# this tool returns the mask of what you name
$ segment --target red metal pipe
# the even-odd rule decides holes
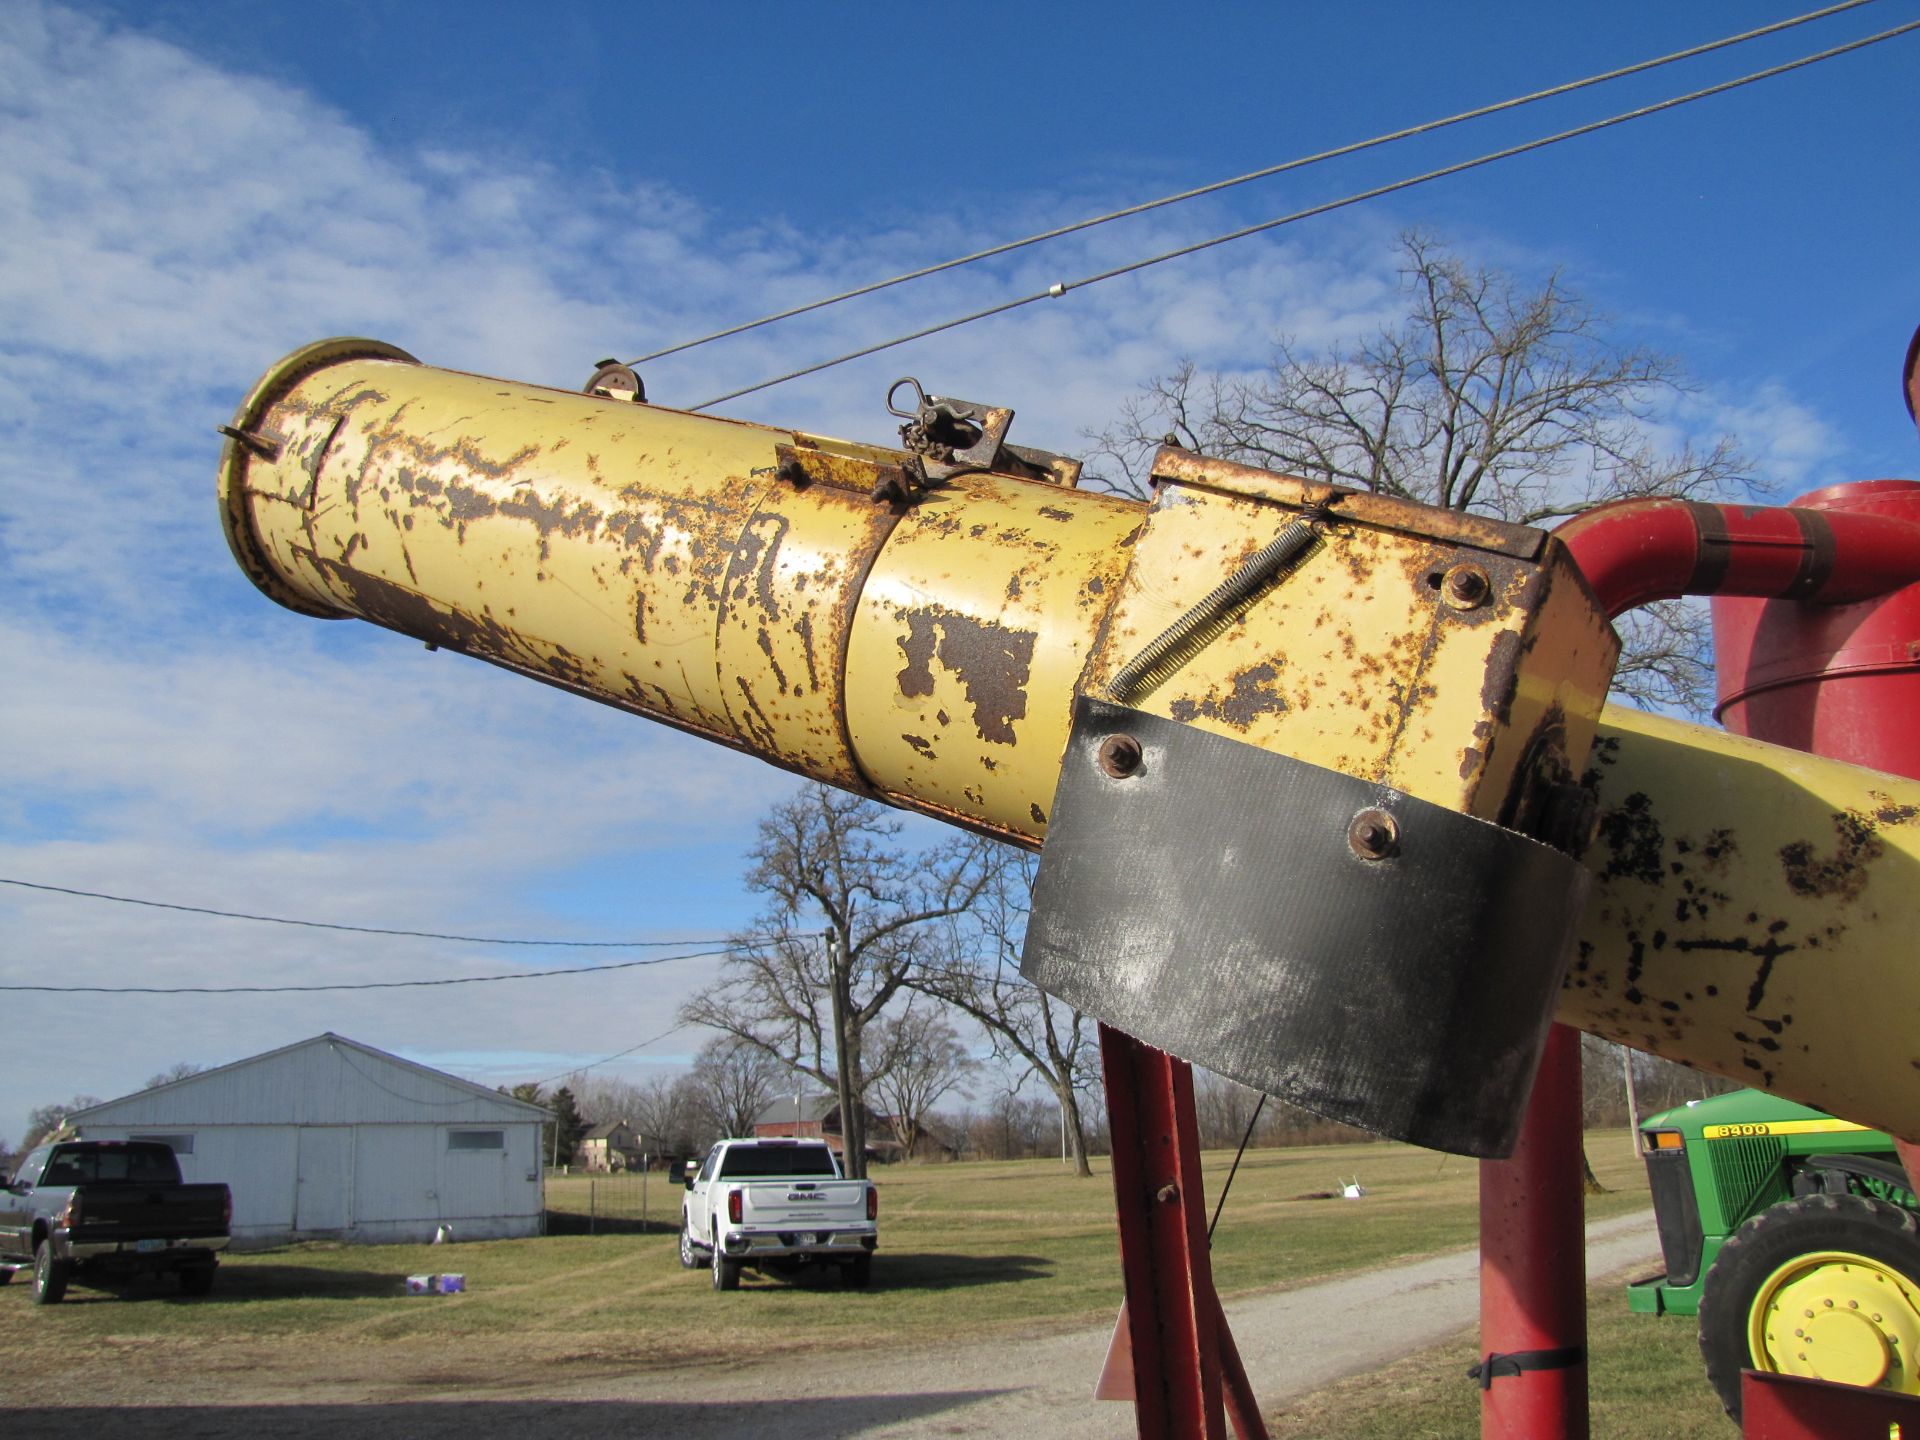
[[[1609,617],[1655,600],[1688,595],[1731,595],[1781,597],[1822,604],[1857,602],[1920,581],[1920,524],[1890,515],[1818,508],[1711,505],[1676,499],[1618,501],[1573,518],[1554,532],[1569,548]]]
[[[1584,1440],[1589,1432],[1586,1347],[1585,1253],[1579,1033],[1557,1024],[1550,1032],[1514,1154],[1507,1160],[1482,1162],[1480,1169],[1482,1440]]]

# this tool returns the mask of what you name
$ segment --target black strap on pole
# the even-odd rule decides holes
[[[1503,1353],[1490,1353],[1467,1370],[1468,1378],[1476,1380],[1483,1391],[1490,1389],[1495,1378],[1517,1378],[1525,1371],[1569,1368],[1586,1362],[1586,1350],[1584,1345],[1551,1349]]]

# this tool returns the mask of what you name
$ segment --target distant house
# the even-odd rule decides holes
[[[86,1139],[159,1140],[173,1146],[188,1182],[227,1182],[233,1197],[232,1235],[237,1249],[324,1237],[366,1243],[428,1242],[444,1224],[463,1240],[537,1235],[543,1213],[539,1135],[550,1111],[329,1032],[292,1045],[75,1112],[66,1123]]]
[[[584,1133],[576,1146],[575,1163],[585,1171],[614,1172],[640,1168],[647,1149],[638,1133],[625,1120],[597,1123]]]
[[[837,1098],[831,1095],[788,1097],[770,1104],[755,1117],[751,1133],[757,1138],[786,1136],[824,1139],[836,1153],[843,1153],[844,1147],[840,1111]],[[900,1158],[900,1147],[893,1134],[890,1118],[869,1109],[865,1111],[867,1159],[890,1162]]]

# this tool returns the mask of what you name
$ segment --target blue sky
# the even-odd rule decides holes
[[[604,354],[634,355],[787,304],[1092,213],[1659,54],[1799,12],[1786,4],[1470,6],[1337,6],[601,7],[566,16],[481,4],[0,3],[0,797],[0,876],[193,904],[408,928],[593,938],[711,938],[752,917],[738,878],[757,815],[791,783],[764,766],[363,626],[305,621],[260,598],[228,558],[212,504],[219,422],[279,355],[325,334],[375,335],[435,363],[575,387]],[[1920,35],[1791,76],[1304,224],[735,402],[730,414],[866,440],[892,438],[879,398],[894,375],[1017,408],[1016,440],[1076,451],[1139,384],[1185,357],[1222,369],[1257,367],[1279,330],[1312,344],[1366,331],[1395,312],[1394,234],[1419,224],[1467,255],[1537,278],[1557,268],[1631,339],[1680,355],[1701,387],[1660,417],[1671,437],[1737,432],[1767,493],[1920,470],[1897,373],[1920,309],[1915,251]],[[178,1060],[217,1064],[329,1028],[492,1083],[557,1073],[657,1033],[711,961],[616,976],[301,1000],[6,995],[0,1136],[16,1136],[30,1107],[80,1091],[113,1096]],[[684,403],[1023,292],[1920,18],[1912,0],[1878,3],[1711,57],[1133,221],[654,364],[645,375],[657,402]],[[12,983],[273,983],[473,974],[525,968],[528,954],[245,926],[0,888],[0,976]],[[676,1037],[621,1065],[625,1077],[683,1062],[694,1041]]]

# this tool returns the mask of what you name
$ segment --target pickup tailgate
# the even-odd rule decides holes
[[[84,1185],[78,1188],[78,1223],[71,1228],[68,1238],[76,1244],[129,1243],[147,1239],[174,1240],[210,1239],[225,1236],[228,1228],[228,1188],[224,1183],[161,1185],[117,1184]]]
[[[743,1197],[743,1224],[777,1229],[805,1225],[822,1227],[866,1221],[869,1182],[858,1180],[760,1180],[738,1184]]]

